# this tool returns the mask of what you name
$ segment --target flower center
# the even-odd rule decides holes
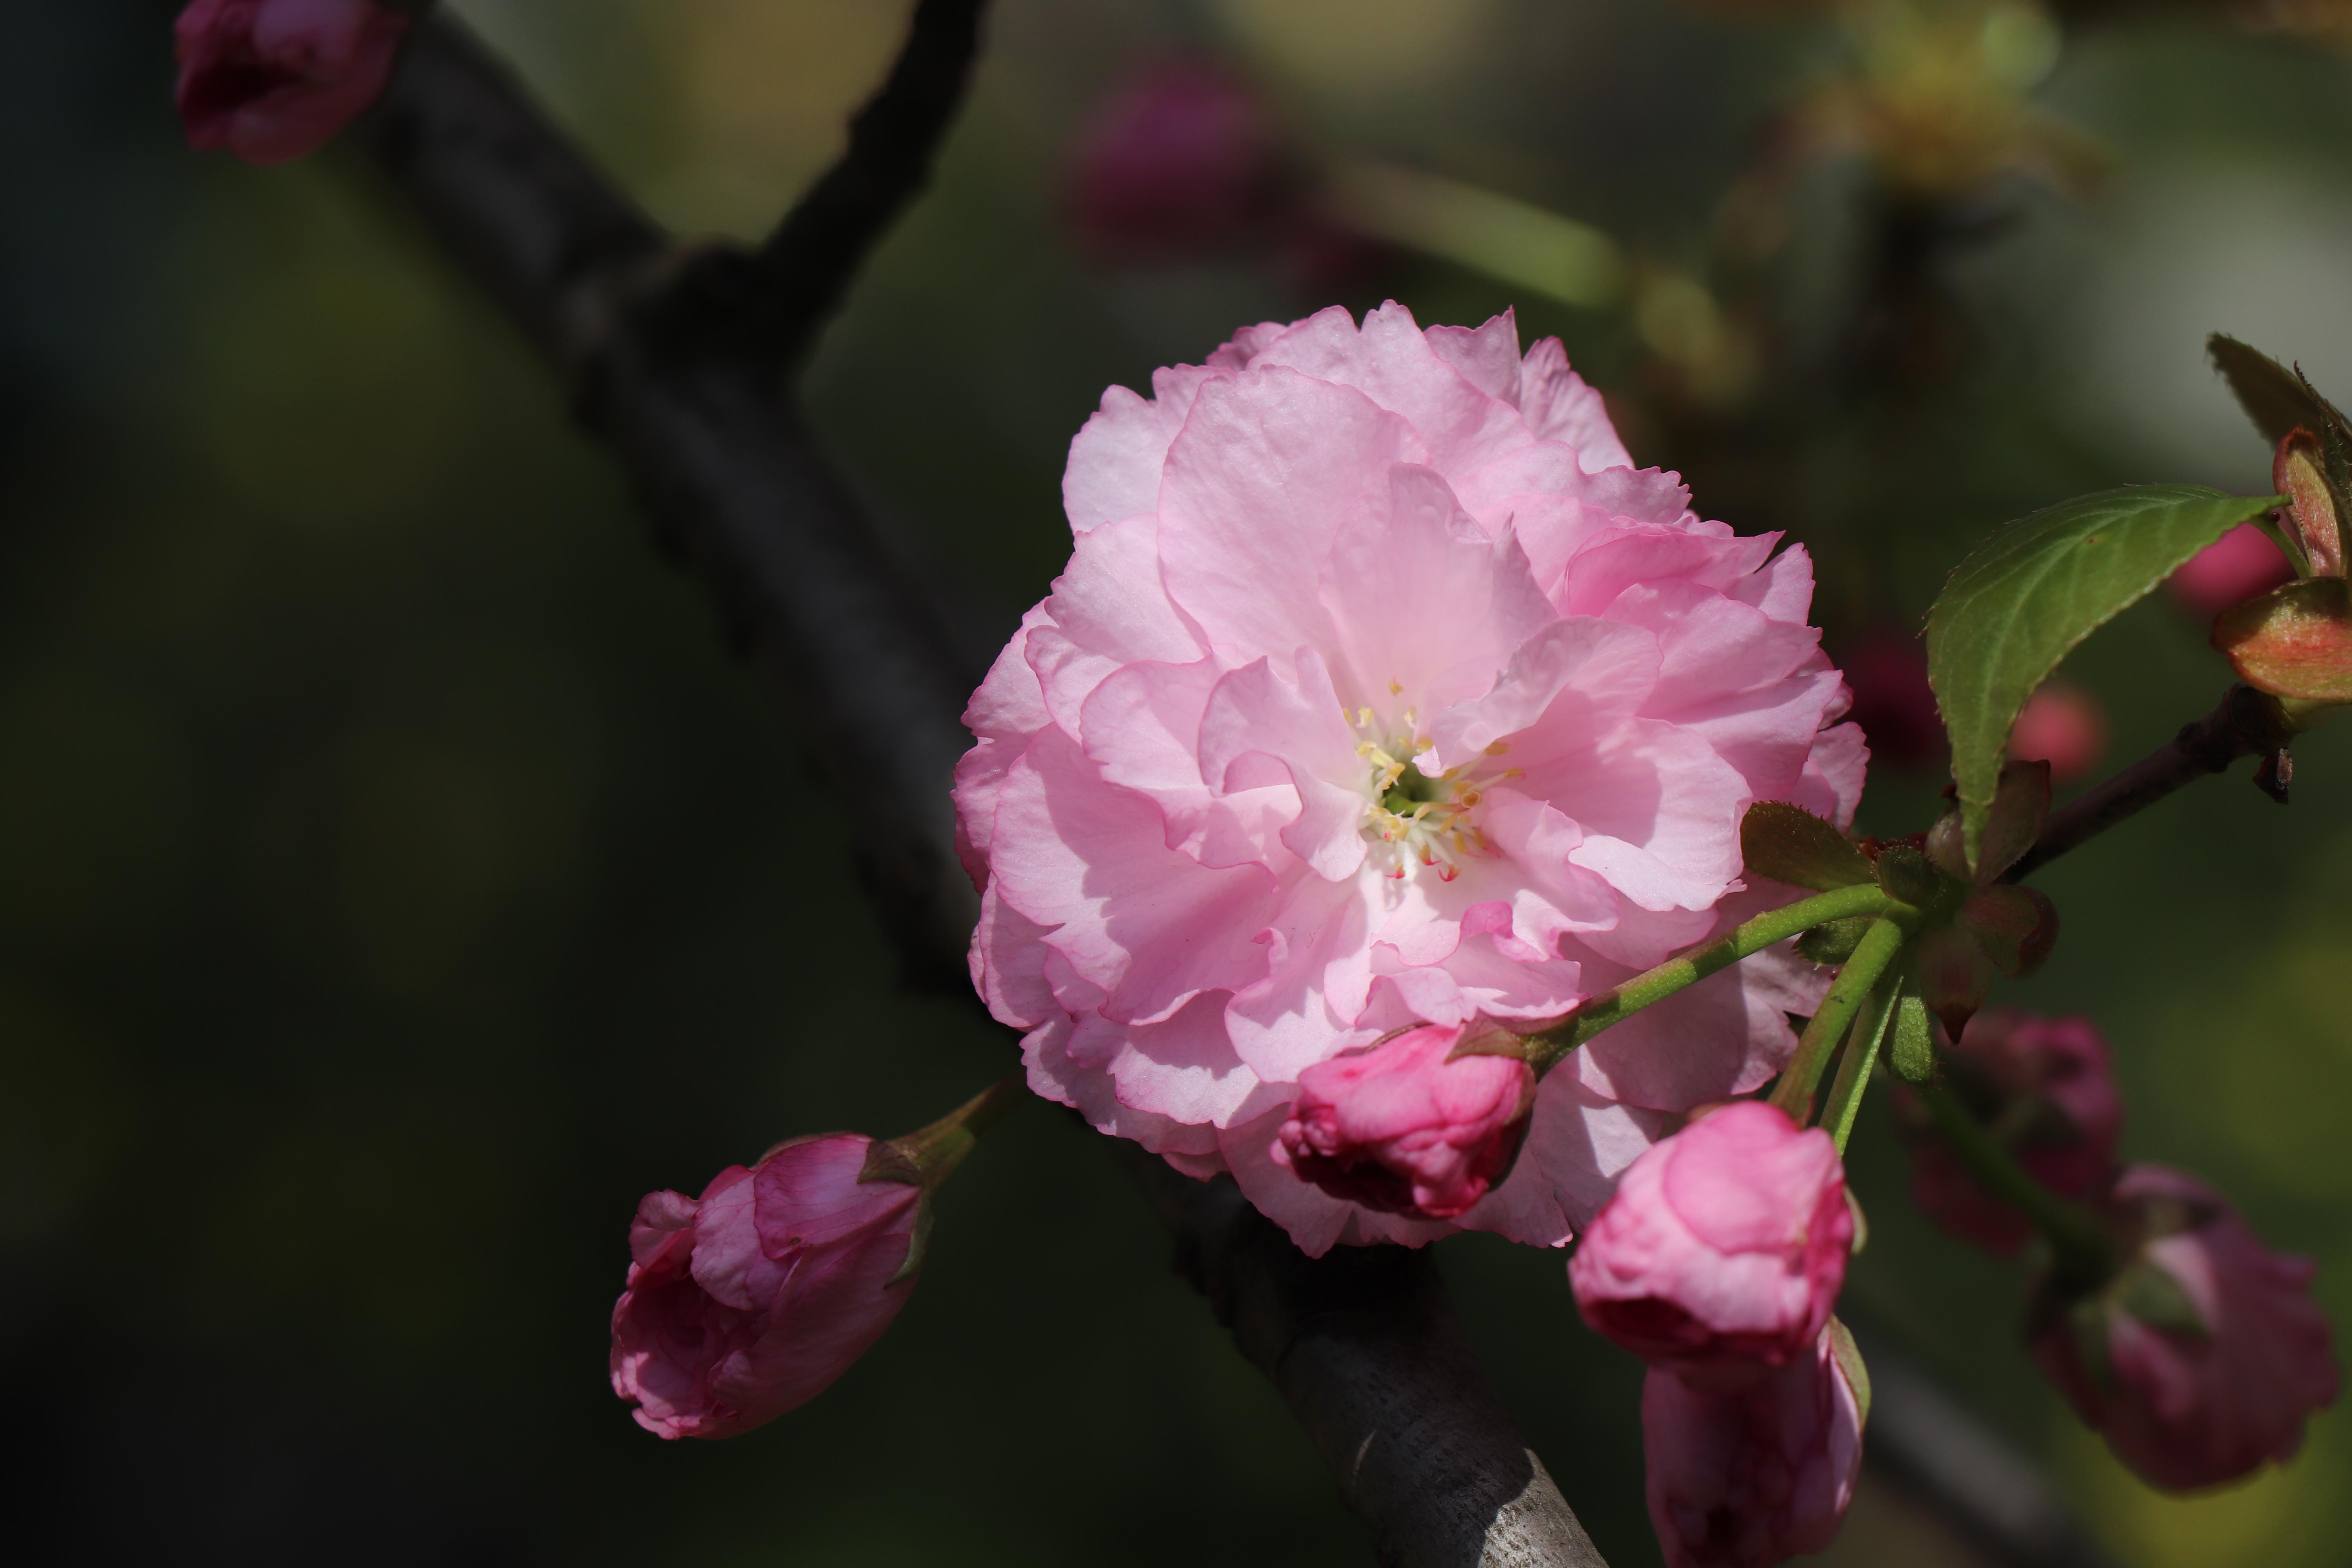
[[[1356,748],[1368,765],[1367,803],[1361,832],[1385,858],[1386,876],[1401,879],[1413,862],[1435,870],[1442,881],[1451,882],[1459,873],[1461,860],[1470,855],[1491,852],[1491,846],[1471,818],[1484,796],[1483,766],[1454,767],[1432,778],[1412,759],[1428,748],[1427,739],[1417,736],[1415,710],[1404,710],[1400,731],[1385,734],[1370,708],[1348,716],[1362,739]],[[1500,756],[1507,747],[1498,742],[1486,754]],[[1507,769],[1499,777],[1519,777],[1519,769]]]

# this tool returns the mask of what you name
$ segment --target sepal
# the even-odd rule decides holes
[[[1743,857],[1748,872],[1783,883],[1824,891],[1867,883],[1874,877],[1871,861],[1831,823],[1790,804],[1766,800],[1753,804],[1743,816],[1740,834]]]

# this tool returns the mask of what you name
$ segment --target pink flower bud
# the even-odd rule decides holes
[[[2063,1197],[2084,1200],[2105,1192],[2113,1176],[2123,1110],[2105,1039],[2086,1017],[2045,1018],[2011,1008],[1979,1014],[1941,1058],[1946,1083],[2031,1175]],[[1907,1089],[1897,1089],[1913,1160],[1912,1196],[1916,1204],[1947,1232],[2000,1258],[2015,1254],[2033,1234],[2026,1217],[1986,1192],[1932,1128]]]
[[[2196,1179],[2161,1166],[2130,1167],[2116,1184],[2115,1198],[2142,1238],[2137,1255],[2107,1287],[2088,1297],[2047,1307],[2032,1343],[2035,1359],[2086,1423],[2103,1433],[2118,1458],[2152,1483],[2173,1490],[2202,1488],[2242,1478],[2268,1460],[2285,1461],[2299,1447],[2306,1416],[2336,1398],[2339,1382],[2329,1325],[2308,1294],[2316,1266],[2306,1258],[2271,1252],[2219,1194]]]
[[[1465,1031],[1462,1026],[1423,1025],[1370,1047],[1352,1051],[1308,1068],[1299,1077],[1299,1094],[1271,1150],[1272,1159],[1336,1196],[1382,1211],[1451,1219],[1477,1204],[1516,1153],[1532,1108],[1535,1082],[1530,1068],[1515,1056],[1475,1054],[1447,1059]]]
[[[1645,1382],[1642,1406],[1648,1510],[1669,1568],[1767,1568],[1798,1553],[1822,1551],[1832,1542],[1851,1499],[1860,1462],[1863,1412],[1857,1393],[1823,1332],[1806,1353],[1732,1391],[1696,1387],[1670,1371],[1653,1366]]]
[[[641,1203],[630,1237],[634,1261],[612,1320],[611,1375],[615,1393],[635,1405],[636,1422],[663,1437],[731,1437],[809,1401],[842,1374],[888,1327],[912,1289],[912,1278],[898,1279],[909,1258],[924,1192],[900,1180],[860,1181],[873,1140],[845,1132],[792,1141],[772,1150],[750,1171],[737,1165],[719,1173],[697,1201],[672,1191],[651,1194]]]
[[[1213,62],[1197,59],[1162,61],[1132,76],[1110,95],[1082,132],[1073,155],[1067,197],[1070,219],[1082,246],[1105,259],[1124,261],[1181,258],[1216,252],[1268,218],[1278,202],[1284,174],[1280,146],[1263,104],[1245,84]]]
[[[2008,756],[2017,761],[2047,761],[2053,782],[2065,782],[2088,774],[2105,752],[2108,731],[2107,720],[2098,700],[2087,692],[2059,681],[2041,687],[2028,700],[2012,726],[2008,745]]]
[[[1927,674],[1926,648],[1917,637],[1892,628],[1865,633],[1846,650],[1843,671],[1853,699],[1849,717],[1862,727],[1873,760],[1904,772],[1925,768],[1940,761],[1948,742]]]
[[[192,0],[176,21],[177,107],[191,144],[203,151],[225,147],[250,164],[273,164],[298,158],[325,143],[372,104],[384,88],[413,16],[365,0]]]
[[[2263,531],[2252,523],[2234,527],[2177,570],[2168,584],[2174,600],[2188,613],[2203,618],[2290,580],[2294,575],[2292,564]]]
[[[1760,1101],[1740,1101],[1710,1113],[1643,1153],[1622,1174],[1614,1195],[1589,1226],[1570,1266],[1570,1281],[1585,1321],[1596,1331],[1654,1364],[1684,1372],[1736,1374],[1803,1360],[1824,1330],[1842,1284],[1854,1231],[1839,1156],[1827,1131],[1799,1130],[1783,1111]]]

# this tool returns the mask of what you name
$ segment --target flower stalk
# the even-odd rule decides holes
[[[1706,946],[1665,962],[1590,999],[1559,1024],[1523,1037],[1527,1060],[1538,1075],[1604,1030],[1633,1014],[1774,944],[1834,921],[1863,916],[1883,916],[1902,907],[1873,882],[1830,890],[1752,918]]]
[[[1833,1048],[1853,1025],[1857,1016],[1902,952],[1906,940],[1904,926],[1884,914],[1871,924],[1801,1035],[1795,1052],[1769,1100],[1801,1126],[1811,1118],[1814,1093]],[[1898,907],[1887,900],[1889,911]]]
[[[1976,1120],[1964,1103],[1943,1082],[1932,1080],[1916,1086],[1916,1091],[1948,1145],[1983,1187],[2026,1216],[2052,1247],[2062,1276],[2087,1283],[2102,1281],[2113,1274],[2116,1266],[2113,1241],[2098,1220],[2087,1211],[2058,1196],[2032,1175]]]
[[[1905,983],[1902,975],[1906,966],[1901,956],[1884,972],[1856,1019],[1839,1064],[1821,1121],[1843,1155],[1883,1043],[1888,1034]]]

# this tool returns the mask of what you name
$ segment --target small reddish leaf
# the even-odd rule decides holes
[[[1973,891],[1959,912],[1960,923],[1973,931],[1988,957],[2002,973],[2011,978],[2026,978],[2045,962],[2057,939],[2058,921],[2054,907],[2046,897],[2029,888],[1999,885]]]
[[[1916,962],[1921,999],[1945,1026],[1948,1038],[1958,1040],[1972,1015],[1982,1006],[1996,973],[1994,963],[1974,931],[1956,922],[1930,931],[1921,941]]]
[[[2274,456],[2273,470],[2274,489],[2290,498],[2290,506],[2282,510],[2284,520],[2303,551],[2309,575],[2315,577],[2345,577],[2345,552],[2336,503],[2325,475],[2325,452],[2319,438],[2299,426],[2280,441]]]
[[[2002,768],[1979,843],[1973,880],[1979,885],[1990,885],[2034,846],[2051,805],[2051,764],[2039,760],[2011,763]]]
[[[2294,582],[2231,608],[2215,619],[2210,641],[2249,685],[2276,697],[2324,702],[2352,702],[2352,592],[2341,576]]]

